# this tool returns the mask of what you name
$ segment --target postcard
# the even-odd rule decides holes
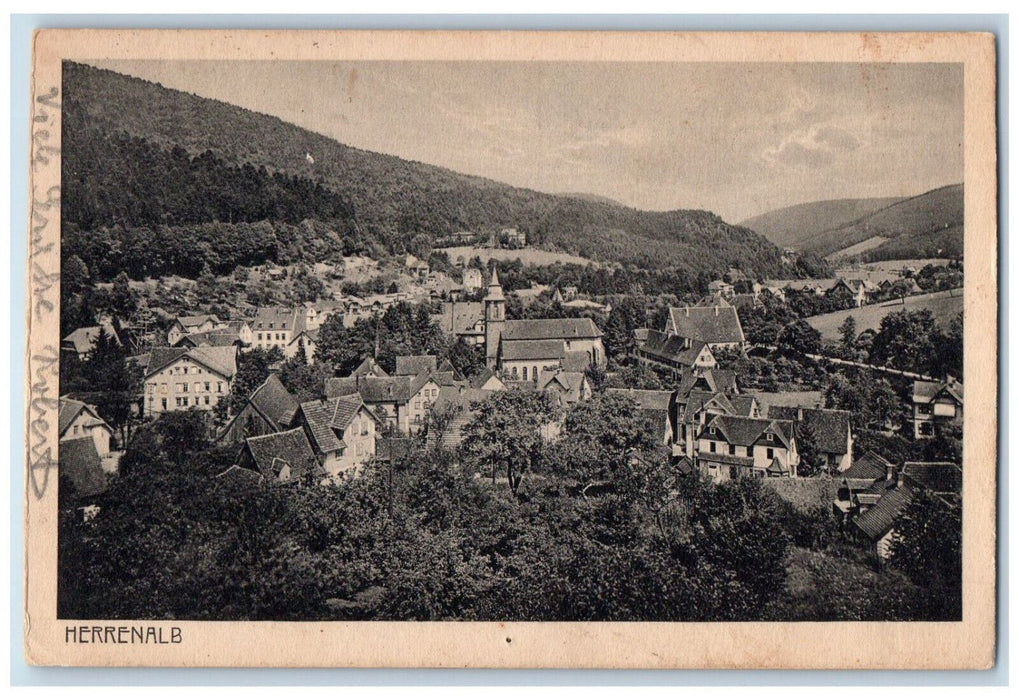
[[[995,37],[971,33],[40,30],[34,41],[27,288],[25,654],[30,664],[87,666],[744,669],[982,669],[995,663],[998,313]]]

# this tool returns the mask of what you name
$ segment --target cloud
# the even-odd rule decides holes
[[[762,154],[764,162],[795,168],[818,168],[832,163],[840,156],[859,149],[862,144],[858,138],[846,129],[832,125],[814,125],[808,129],[795,132],[786,138],[777,146],[766,148]]]

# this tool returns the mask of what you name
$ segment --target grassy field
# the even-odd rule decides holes
[[[565,253],[552,252],[534,248],[510,249],[485,248],[469,246],[459,246],[441,249],[448,254],[450,261],[455,262],[461,255],[467,262],[476,256],[486,263],[491,259],[503,261],[511,261],[519,258],[524,265],[550,265],[554,263],[573,264],[584,266],[591,264],[599,264],[587,258]]]
[[[900,300],[889,301],[857,308],[809,317],[805,319],[811,326],[820,331],[825,340],[835,340],[839,338],[838,328],[848,316],[853,316],[856,322],[858,333],[866,329],[877,330],[883,318],[888,314],[904,310],[930,309],[939,325],[945,326],[959,313],[963,310],[963,296],[961,288],[910,297]]]

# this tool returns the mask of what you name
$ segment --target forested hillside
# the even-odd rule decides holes
[[[215,267],[224,272],[233,265],[280,259],[284,250],[312,261],[302,231],[330,231],[348,252],[377,248],[399,254],[415,235],[439,236],[458,230],[489,230],[511,225],[528,233],[531,242],[602,261],[629,263],[652,268],[674,268],[678,275],[691,278],[720,274],[731,267],[767,277],[802,274],[782,264],[780,250],[748,229],[730,225],[708,211],[644,212],[602,201],[540,193],[389,156],[356,149],[274,118],[108,71],[68,62],[64,65],[63,128],[64,207],[62,213],[65,231],[107,231],[108,244],[115,246],[166,235],[178,242],[169,255],[187,259],[190,246],[203,245],[219,254]],[[219,240],[216,231],[235,237],[255,222],[267,222],[273,234],[248,251]],[[157,262],[128,272],[133,276],[168,271],[191,274],[174,263]],[[117,258],[104,267],[103,277],[116,273]],[[295,232],[294,225],[302,221],[318,223]]]
[[[958,184],[935,189],[914,197],[902,198],[822,201],[802,204],[777,210],[746,220],[743,224],[764,236],[777,245],[832,258],[858,258],[865,261],[920,258],[963,257],[964,185]]]

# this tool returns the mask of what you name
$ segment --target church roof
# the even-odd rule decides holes
[[[501,336],[503,340],[539,340],[560,339],[564,340],[583,339],[594,339],[602,336],[601,332],[590,318],[568,318],[564,319],[542,319],[510,320],[506,321]]]

